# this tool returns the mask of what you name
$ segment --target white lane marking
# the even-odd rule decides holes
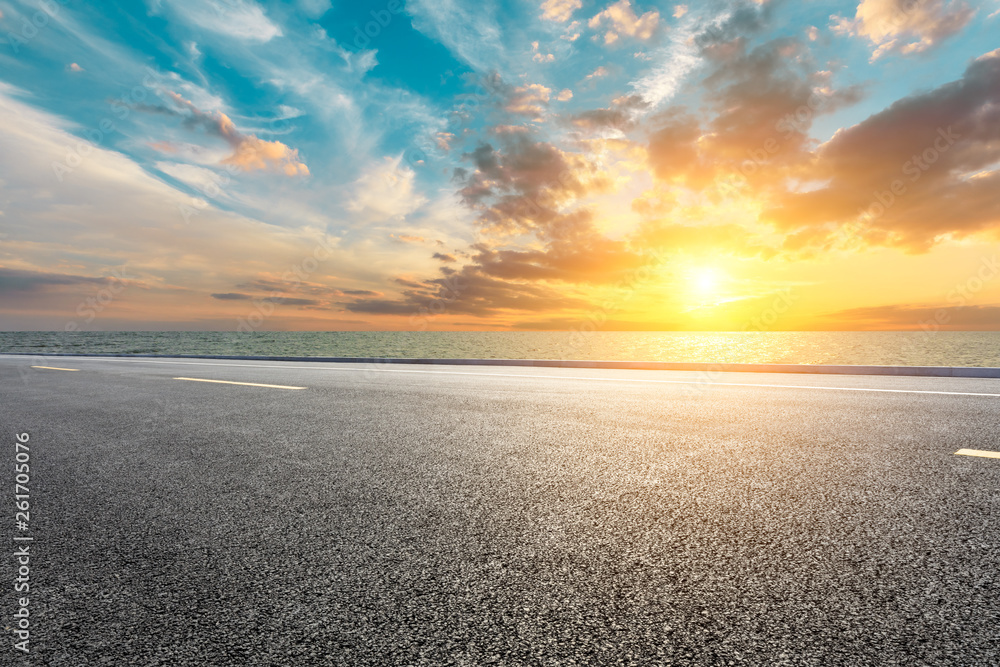
[[[633,378],[570,376],[489,373],[485,373],[384,368],[335,368],[333,363],[328,366],[283,366],[279,365],[222,363],[109,358],[79,358],[90,361],[114,361],[132,363],[149,363],[160,364],[260,368],[294,370],[319,370],[349,372],[372,372],[413,373],[489,377],[504,377],[538,379],[557,379],[666,384],[705,385],[822,390],[940,395],[973,396],[1000,398],[1000,394],[993,393],[918,390],[799,385],[717,382],[698,380],[668,380]]]
[[[180,380],[202,382],[249,386],[284,389],[299,390],[306,389],[306,387],[253,383],[245,382],[227,381],[208,379],[180,377],[176,377],[175,380]]]
[[[955,455],[971,456],[1000,459],[1000,452],[966,449],[961,449],[955,452]]]
[[[32,368],[49,370],[68,371],[75,372],[81,370],[79,369],[61,368],[57,367],[39,366],[31,366]]]

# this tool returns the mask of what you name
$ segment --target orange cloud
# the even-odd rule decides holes
[[[816,151],[802,176],[825,184],[808,192],[784,192],[764,216],[782,230],[816,234],[845,226],[867,243],[897,246],[920,252],[948,237],[959,238],[996,228],[1000,223],[1000,120],[1000,48],[973,61],[960,79],[923,94],[911,96],[849,128],[842,129]]]
[[[293,149],[281,142],[263,140],[252,134],[242,134],[229,117],[221,112],[208,113],[198,109],[195,105],[178,94],[168,91],[167,95],[181,109],[186,112],[190,122],[201,126],[207,131],[225,140],[234,150],[234,154],[223,160],[223,164],[230,164],[247,171],[272,169],[279,170],[289,176],[309,175],[308,167],[300,160],[297,149]]]
[[[603,25],[607,27],[604,37],[605,43],[610,45],[616,42],[622,35],[641,40],[648,40],[654,35],[659,25],[660,16],[658,11],[652,10],[638,16],[632,8],[630,0],[618,0],[620,1],[608,7],[590,19],[588,24],[591,29],[598,29]]]
[[[508,112],[512,113],[535,116],[542,114],[547,106],[552,90],[540,84],[529,84],[514,89],[512,94],[505,107]]]

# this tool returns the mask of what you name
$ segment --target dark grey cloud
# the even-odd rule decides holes
[[[210,297],[220,300],[248,300],[253,298],[251,295],[242,293],[228,292],[230,293],[212,293]]]
[[[107,277],[92,277],[69,274],[47,273],[27,270],[11,269],[0,267],[0,292],[30,292],[53,286],[80,285],[106,285],[117,279]]]

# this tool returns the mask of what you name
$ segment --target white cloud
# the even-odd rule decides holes
[[[545,19],[558,22],[564,22],[570,19],[573,13],[582,7],[582,0],[546,0],[541,7],[543,11],[542,17]]]
[[[962,30],[971,20],[976,10],[961,0],[920,0],[902,4],[895,0],[861,0],[854,20],[836,15],[831,16],[831,29],[837,34],[865,37],[875,46],[870,61],[874,61],[891,52],[906,54],[923,52]]]
[[[348,206],[349,210],[362,214],[366,221],[380,221],[404,218],[422,206],[427,201],[421,194],[415,191],[415,174],[413,170],[402,165],[402,156],[394,158],[386,158],[370,166],[352,186],[354,195]]]
[[[187,22],[215,33],[248,41],[267,42],[276,37],[282,36],[282,30],[266,16],[261,7],[251,0],[167,0],[177,15]]]
[[[484,3],[467,3],[456,0],[412,0],[407,3],[407,11],[411,14],[414,27],[429,37],[443,44],[456,56],[470,65],[475,70],[483,72],[494,70],[505,72],[510,61],[509,54],[510,45],[504,39],[494,6]]]
[[[301,11],[312,18],[319,18],[332,8],[331,0],[298,0],[298,5]]]
[[[717,15],[707,20],[695,18],[690,11],[685,16],[680,26],[672,32],[669,44],[664,48],[657,50],[653,56],[646,54],[635,54],[637,58],[658,63],[643,77],[631,83],[631,87],[650,104],[652,109],[672,98],[677,92],[689,74],[700,64],[701,60],[694,42],[695,35],[709,25],[718,26],[731,16],[729,12]]]

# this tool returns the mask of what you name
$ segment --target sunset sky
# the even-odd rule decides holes
[[[1000,2],[963,0],[763,1],[721,2],[429,0],[343,1],[157,0],[100,3],[0,1],[0,328],[73,330],[603,329],[607,330],[1000,329]]]

